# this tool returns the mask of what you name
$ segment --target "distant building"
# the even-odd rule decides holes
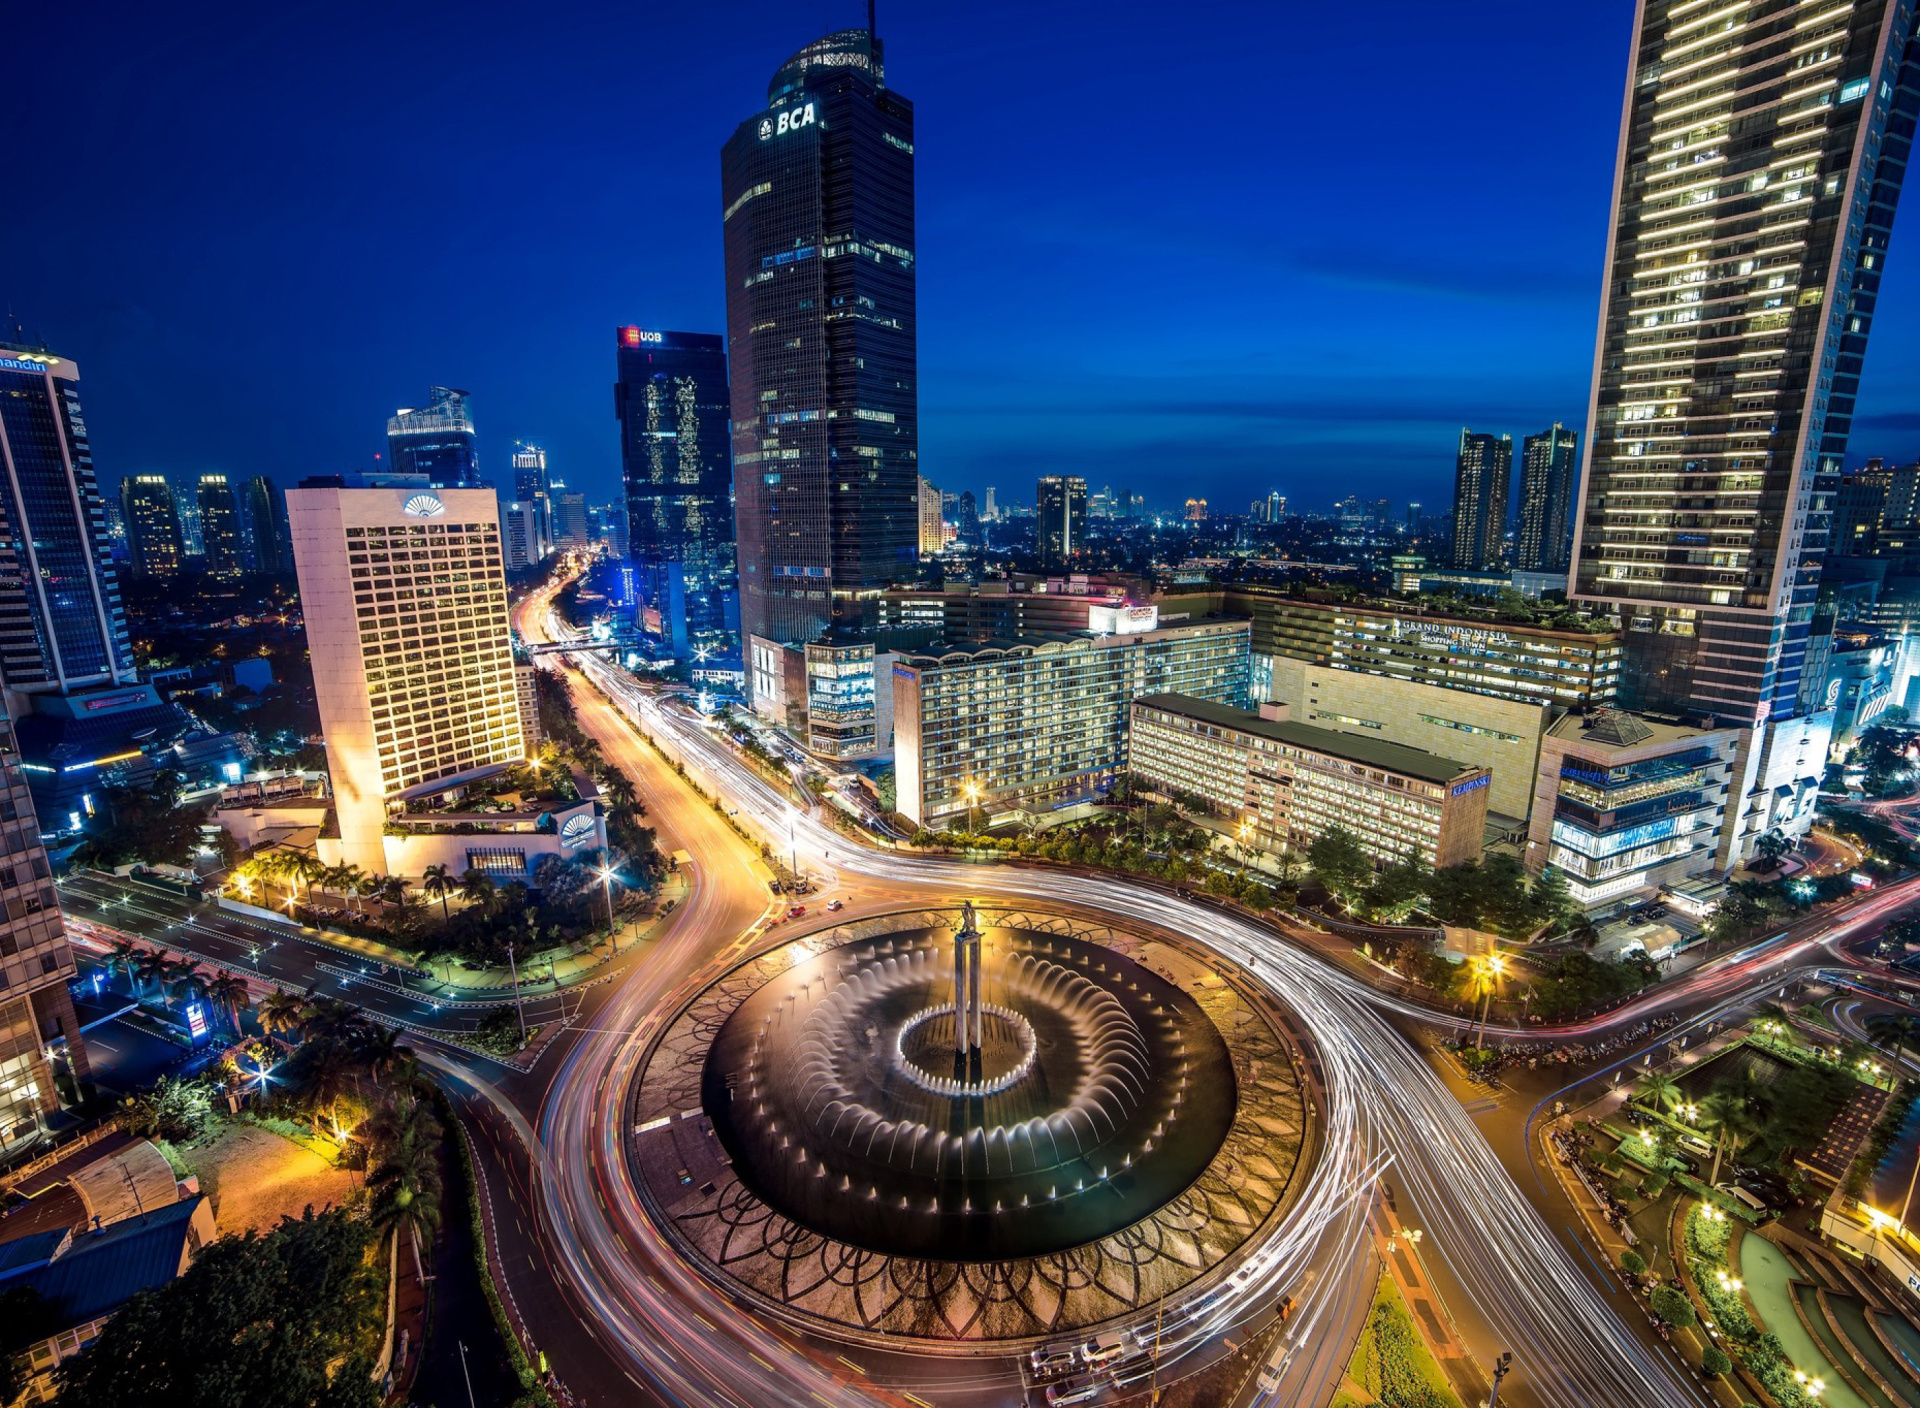
[[[615,556],[631,559],[638,593],[675,658],[686,659],[697,651],[735,650],[738,639],[738,587],[731,492],[733,486],[729,378],[724,339],[719,335],[624,327],[617,330],[616,414],[620,418],[626,525],[624,546],[614,545]]]
[[[171,486],[163,475],[126,476],[121,483],[122,517],[127,527],[130,568],[136,576],[168,580],[180,574],[184,552],[180,523]]]
[[[1895,475],[1880,459],[1872,459],[1863,469],[1838,476],[1835,486],[1827,555],[1838,557],[1867,557],[1875,554],[1881,542],[1883,521],[1887,516],[1889,495]]]
[[[739,124],[721,153],[721,189],[742,633],[802,646],[829,632],[865,630],[876,594],[916,562],[918,542],[918,434],[913,107],[885,83],[882,42],[864,28],[826,35],[791,55],[768,84],[766,105]]]
[[[1205,522],[1209,516],[1207,500],[1203,498],[1191,497],[1185,501],[1184,516],[1185,521],[1189,523],[1196,523]]]
[[[1248,702],[1247,623],[1215,619],[1124,633],[1086,632],[899,653],[891,669],[898,809],[917,824],[938,828],[962,819],[977,805],[989,815],[1012,809],[1043,811],[1098,799],[1126,767],[1130,702],[1142,693],[1176,692],[1238,707]]]
[[[1063,568],[1085,549],[1088,515],[1087,485],[1081,476],[1055,476],[1040,477],[1036,491],[1036,545],[1039,562],[1043,568]]]
[[[430,388],[428,404],[421,408],[402,408],[387,421],[390,473],[426,475],[429,484],[436,488],[478,487],[484,483],[479,467],[474,423],[469,405],[469,392],[437,385]]]
[[[1455,568],[1474,570],[1496,569],[1502,564],[1511,475],[1512,448],[1511,437],[1476,433],[1462,429],[1456,465],[1452,562]]]
[[[919,551],[922,558],[938,555],[943,547],[943,517],[941,492],[922,475],[919,480],[918,501],[918,525]]]
[[[1148,694],[1132,702],[1129,771],[1162,796],[1196,798],[1233,829],[1231,833],[1267,855],[1302,851],[1336,825],[1354,835],[1378,867],[1415,855],[1436,869],[1479,859],[1487,812],[1490,771],[1385,739],[1367,739],[1284,719],[1278,705],[1255,712],[1177,694]]]
[[[999,512],[996,502],[996,490],[994,486],[986,486],[982,520],[989,522],[997,522],[999,518]]]
[[[290,573],[293,569],[290,537],[287,525],[284,496],[267,477],[255,476],[247,481],[242,490],[242,519],[252,551],[252,564],[256,571]]]
[[[544,558],[542,529],[544,516],[541,504],[515,500],[502,507],[502,530],[505,547],[505,566],[509,572],[521,572],[537,566]]]
[[[593,537],[588,517],[585,497],[583,493],[561,492],[557,497],[555,508],[555,531],[557,541],[567,546],[582,549],[592,546]]]
[[[538,445],[516,441],[511,454],[511,466],[513,478],[513,501],[533,506],[537,519],[537,535],[530,548],[534,562],[543,559],[553,548],[552,497],[545,450]]]
[[[1519,496],[1519,522],[1514,565],[1524,572],[1566,572],[1570,564],[1573,521],[1572,490],[1578,475],[1578,434],[1556,423],[1548,430],[1524,438]]]
[[[196,496],[200,517],[205,571],[217,578],[236,579],[246,571],[246,555],[238,507],[233,490],[224,474],[204,474],[199,477]]]

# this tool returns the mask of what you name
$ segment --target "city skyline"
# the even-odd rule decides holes
[[[1082,98],[1103,63],[1162,56],[1137,17],[1091,42],[1061,21],[1022,17],[1029,53],[1056,77],[1043,94],[1010,82],[908,13],[879,15],[898,80],[922,108],[921,317],[924,473],[943,487],[1010,490],[1048,472],[1150,488],[1169,454],[1213,503],[1240,503],[1276,487],[1305,509],[1329,467],[1365,475],[1396,500],[1443,501],[1459,424],[1524,434],[1557,420],[1582,433],[1620,91],[1598,65],[1537,79],[1538,60],[1563,46],[1622,52],[1630,15],[1554,15],[1550,28],[1503,29],[1493,6],[1482,23],[1421,35],[1440,46],[1484,44],[1511,63],[1513,82],[1484,97],[1450,92],[1395,159],[1402,213],[1354,247],[1309,249],[1277,231],[1277,207],[1228,195],[1227,171],[1248,164],[1379,212],[1349,178],[1265,141],[1255,59],[1214,52],[1232,106],[1217,117],[1166,109],[1149,130],[1091,114]],[[508,159],[471,173],[476,232],[451,230],[440,202],[389,199],[369,144],[433,144],[455,116],[381,109],[392,135],[350,124],[339,159],[252,192],[234,227],[206,225],[194,202],[231,177],[229,154],[191,157],[177,195],[151,188],[138,172],[167,125],[127,124],[81,144],[91,191],[119,190],[169,232],[159,241],[137,239],[133,221],[82,216],[57,246],[6,235],[13,313],[112,387],[88,398],[103,472],[274,478],[370,469],[385,417],[435,383],[472,389],[484,473],[502,477],[515,438],[548,446],[554,474],[599,500],[615,496],[620,446],[604,415],[604,329],[610,324],[720,328],[723,308],[714,156],[760,77],[807,38],[859,20],[852,6],[766,12],[734,34],[692,17],[669,21],[673,70],[646,69],[677,114],[670,133],[616,159],[635,179],[610,194],[584,178],[611,150],[593,142],[559,171],[531,163],[549,121],[593,128],[580,98],[517,105],[512,132],[454,95],[459,119],[506,143]],[[1899,316],[1920,297],[1896,260],[1881,299],[1887,325],[1863,385],[1853,451],[1901,460],[1920,449],[1920,406],[1905,399],[1920,361],[1920,319]],[[240,340],[265,353],[236,370],[243,398],[283,400],[288,377],[316,379],[299,424],[241,427],[197,395],[186,367]],[[1090,148],[1085,176],[1120,196],[1128,238],[1071,230],[1064,216],[1075,197],[1047,174],[1060,139]],[[182,57],[202,120],[250,99],[244,65],[197,69],[265,41],[257,19]],[[1504,211],[1483,251],[1435,228],[1454,188],[1428,167],[1472,178]],[[1371,141],[1439,81],[1415,55],[1388,52],[1376,81],[1407,96],[1364,115]],[[993,279],[1011,284],[1038,320],[1015,349],[975,312]],[[136,77],[124,102],[156,105],[179,78],[142,80],[153,35],[107,36]],[[203,270],[232,265],[281,281],[274,310],[207,286]],[[505,63],[496,12],[484,8],[451,41],[482,71]],[[317,257],[378,207],[391,262]],[[298,96],[270,106],[266,127],[298,150],[320,141]],[[111,66],[54,44],[44,75],[83,91]],[[454,309],[417,272],[426,259],[477,291]],[[1178,145],[1195,173],[1173,191],[1145,169]],[[1553,99],[1536,131],[1510,132],[1502,120],[1515,104]],[[263,224],[291,242],[268,255],[226,247]],[[1334,21],[1307,20],[1336,57],[1360,41]],[[1526,171],[1550,156],[1565,178],[1539,199]],[[386,59],[359,48],[338,57],[376,84]],[[983,137],[997,151],[992,187],[966,159]],[[520,222],[537,218],[552,255],[530,261]],[[1017,220],[991,201],[1006,182],[1026,196]],[[534,181],[540,199],[506,198]],[[1065,346],[1074,322],[1094,334]],[[1254,15],[1224,19],[1254,33]]]

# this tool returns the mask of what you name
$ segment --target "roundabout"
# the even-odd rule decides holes
[[[742,963],[689,998],[646,1051],[625,1094],[628,1170],[644,1204],[685,1261],[730,1294],[839,1338],[909,1337],[931,1350],[1042,1338],[1094,1326],[1166,1296],[1202,1294],[1284,1224],[1313,1163],[1299,1042],[1280,1009],[1173,942],[1019,907],[974,911],[971,905],[881,914],[797,938]]]

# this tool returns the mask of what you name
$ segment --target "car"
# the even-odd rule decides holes
[[[770,893],[777,894],[781,893],[782,887],[778,880],[769,880],[768,885]]]
[[[1045,1400],[1049,1405],[1067,1405],[1087,1402],[1100,1395],[1103,1387],[1098,1378],[1086,1381],[1072,1380],[1050,1386],[1046,1389]]]
[[[843,908],[843,901],[837,898],[828,901],[825,907],[828,911],[837,912]]]
[[[1044,1346],[1031,1351],[1030,1364],[1034,1374],[1049,1376],[1069,1372],[1077,1366],[1078,1360],[1075,1350],[1070,1346]]]
[[[787,914],[787,918],[797,918],[805,915],[806,911],[806,906],[802,904],[795,904],[788,907]]]
[[[1118,1334],[1088,1340],[1079,1347],[1079,1353],[1083,1363],[1089,1368],[1098,1369],[1128,1355],[1131,1351],[1125,1336]]]

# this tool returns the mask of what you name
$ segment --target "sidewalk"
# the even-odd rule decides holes
[[[1483,1402],[1490,1388],[1426,1274],[1416,1245],[1402,1226],[1394,1209],[1382,1199],[1375,1202],[1375,1215],[1381,1256],[1435,1358],[1463,1403],[1472,1404]]]

